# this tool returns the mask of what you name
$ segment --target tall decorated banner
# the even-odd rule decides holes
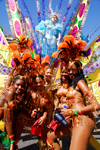
[[[14,0],[5,0],[6,2],[6,6],[8,14],[9,20],[10,25],[12,33],[14,36],[15,37],[19,37],[22,32],[23,34],[23,27],[20,16],[18,11],[19,11],[17,0],[16,1]]]
[[[1,29],[0,30],[0,95],[1,95],[3,87],[6,85],[4,84],[6,79],[7,78],[10,71],[12,70],[11,65],[12,54],[7,50],[8,43]]]
[[[25,30],[28,37],[33,38],[31,39],[35,39],[34,33],[32,27],[31,22],[29,18],[30,17],[25,16],[25,29],[27,30]]]
[[[33,40],[35,40],[34,32],[33,31],[30,19],[28,19],[30,18],[25,16],[24,21],[25,19],[24,25],[25,23],[25,29],[27,37],[29,37]],[[35,50],[33,45],[32,43],[30,51],[32,56],[32,58],[36,55]]]
[[[84,74],[85,76],[89,87],[93,92],[97,99],[100,105],[100,56],[99,54],[97,58],[97,55],[93,55],[99,48],[100,50],[100,34],[91,44],[86,50],[87,51],[88,59],[87,57],[83,57],[82,56],[81,61],[83,64],[83,68]],[[93,59],[94,57],[94,61]]]
[[[83,0],[80,7],[74,22],[74,24],[71,31],[71,35],[73,35],[75,37],[79,37],[80,35],[81,30],[84,24],[88,11],[90,3],[90,0]]]
[[[9,52],[7,48],[8,44],[8,43],[1,29],[0,30],[0,54],[1,58],[0,58],[1,60],[2,57],[4,61],[2,61],[0,60],[0,64],[1,62],[2,64],[7,66],[10,67],[11,67],[11,61],[12,57],[11,59],[12,55],[11,52]]]
[[[99,49],[100,45],[100,34],[87,48],[85,51],[87,52],[87,55],[88,57],[83,56],[85,57],[81,57],[81,60],[83,67],[88,65],[90,62],[92,58],[94,52],[95,52]]]

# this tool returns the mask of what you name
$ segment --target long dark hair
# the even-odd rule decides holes
[[[79,80],[84,80],[87,85],[87,82],[84,75],[82,68],[81,70],[82,64],[80,61],[77,61],[74,63],[78,70],[78,75],[72,80],[71,81],[68,77],[68,87],[73,86],[74,90],[75,88],[76,87]],[[79,70],[80,70],[80,71],[79,72]]]

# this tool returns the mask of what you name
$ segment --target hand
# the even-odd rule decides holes
[[[52,129],[51,122],[48,126],[47,124],[47,128],[49,129]]]
[[[39,30],[36,30],[37,33],[39,33]]]
[[[8,86],[7,88],[3,88],[2,94],[5,94],[10,90]]]
[[[41,33],[44,37],[44,32],[40,30],[36,30],[37,33]]]
[[[61,113],[63,117],[64,116],[65,117],[70,116],[69,111],[69,109],[61,109]]]
[[[46,118],[47,117],[43,116],[39,118],[39,120],[38,124],[41,125],[43,124],[46,119]]]
[[[65,119],[69,124],[72,119],[71,116],[67,116],[69,117],[65,117]]]
[[[35,118],[37,114],[37,110],[35,108],[33,111],[32,109],[31,117],[34,118]]]

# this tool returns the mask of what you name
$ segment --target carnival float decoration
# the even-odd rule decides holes
[[[96,56],[98,55],[95,54],[98,49],[100,49],[100,34],[87,48],[85,51],[87,52],[87,56],[89,57],[83,57],[82,56],[81,61],[83,64],[83,68],[84,74],[86,78],[88,85],[93,92],[97,99],[100,105],[100,55]]]
[[[11,30],[12,33],[15,38],[19,38],[20,34],[22,34],[26,35],[27,38],[27,36],[31,38],[33,37],[31,36],[28,35],[29,34],[29,31],[28,34],[27,33],[27,32],[29,29],[31,33],[32,31],[31,25],[27,31],[28,26],[28,23],[26,22],[30,22],[25,19],[27,18],[23,18],[23,15],[20,9],[19,10],[18,1],[14,0],[5,0],[6,2],[6,7],[9,19],[9,22]],[[34,48],[32,43],[30,50],[33,58],[34,52],[35,54]]]
[[[18,37],[21,35],[19,34],[25,33],[24,26],[23,22],[20,21],[22,20],[21,17],[20,12],[17,10],[19,10],[18,6],[18,2],[14,0],[6,0],[6,7],[9,19],[9,23],[11,28],[11,31],[14,37]]]
[[[5,84],[4,84],[6,79],[8,75],[12,69],[11,63],[12,57],[11,51],[10,53],[9,50],[6,48],[8,47],[8,43],[4,34],[3,33],[3,29],[0,25],[0,96],[3,88],[4,88]]]
[[[49,55],[51,60],[52,66],[54,70],[54,76],[53,81],[54,83],[59,82],[60,76],[60,64],[56,59],[56,57],[54,58],[51,57],[51,54],[56,51],[58,45],[66,34],[72,35],[77,39],[81,39],[82,37],[82,28],[84,25],[88,12],[90,4],[90,0],[78,0],[74,9],[68,20],[67,17],[70,9],[73,2],[73,0],[69,0],[66,7],[66,11],[65,11],[63,16],[61,15],[63,0],[59,0],[58,6],[57,7],[55,11],[52,8],[52,0],[48,0],[48,9],[46,12],[45,1],[43,0],[42,1],[36,0],[37,15],[37,19],[38,23],[36,26],[32,18],[32,17],[28,8],[24,0],[21,0],[23,6],[26,11],[27,15],[27,16],[24,17],[23,13],[20,8],[19,10],[18,1],[12,0],[6,0],[6,4],[9,20],[12,33],[15,37],[19,37],[21,33],[25,33],[26,36],[30,37],[33,41],[30,51],[33,57],[37,54],[41,55],[41,57],[46,57],[44,56]],[[88,60],[86,57],[82,57],[81,63],[82,62],[83,64],[83,68],[85,76],[86,75],[86,71],[85,69],[90,59],[91,56],[92,58],[94,48],[92,48],[91,54],[89,54],[89,50],[86,50],[88,54]],[[62,17],[62,22],[58,21],[61,20],[61,16]],[[99,42],[95,42],[95,44],[99,44]],[[89,81],[88,77],[86,76],[87,80]]]

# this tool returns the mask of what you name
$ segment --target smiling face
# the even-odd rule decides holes
[[[45,72],[45,80],[48,82],[50,82],[52,77],[52,71],[49,67]]]
[[[38,91],[43,91],[44,89],[44,80],[39,76],[38,75],[35,79],[35,86]]]
[[[22,79],[18,79],[14,82],[13,87],[13,89],[17,95],[22,95],[24,93],[25,89],[25,83]]]
[[[73,65],[69,65],[68,68],[68,75],[70,79],[74,79],[79,73],[78,69],[74,63]]]
[[[68,78],[68,73],[67,68],[63,68],[61,71],[61,78],[63,82],[66,82]]]

